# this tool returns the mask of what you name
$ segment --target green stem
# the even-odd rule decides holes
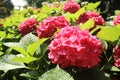
[[[111,62],[114,55],[114,52],[110,58],[109,58],[107,63],[99,70],[104,71],[108,64]]]

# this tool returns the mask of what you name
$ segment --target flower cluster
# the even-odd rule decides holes
[[[80,5],[79,5],[73,1],[70,1],[66,3],[63,8],[63,12],[68,12],[73,13],[77,12],[80,8]]]
[[[94,36],[90,35],[88,31],[83,31],[79,28],[75,26],[69,27],[71,26],[67,26],[67,27],[61,29],[61,31],[57,34],[56,35],[54,39],[49,46],[49,48],[50,52],[48,57],[52,60],[52,63],[55,63],[61,65],[61,67],[65,68],[66,67],[71,66],[75,66],[83,68],[90,68],[95,66],[101,61],[100,58],[101,54],[103,50],[103,47],[101,41],[99,40]]]
[[[24,35],[36,29],[37,27],[36,26],[38,25],[38,21],[36,19],[32,18],[25,20],[19,27],[19,31]]]
[[[120,14],[118,15],[117,16],[114,21],[114,25],[120,24]]]
[[[114,58],[115,62],[114,63],[115,66],[120,68],[120,46],[115,52]]]
[[[103,18],[102,19],[102,15],[101,17],[97,12],[91,12],[93,11],[89,12],[86,12],[79,16],[79,17],[76,23],[79,24],[80,23],[84,23],[88,20],[93,18],[95,22],[95,27],[97,25],[101,25],[101,26],[105,24],[105,22]]]
[[[62,28],[69,25],[69,22],[65,19],[66,18],[62,16],[58,16],[56,17],[52,17],[45,19],[47,20],[42,21],[41,25],[39,27],[37,30],[37,31],[39,38],[43,38],[50,37],[56,32],[57,28]]]

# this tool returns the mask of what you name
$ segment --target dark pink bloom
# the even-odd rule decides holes
[[[120,58],[119,58],[115,60],[114,65],[119,68],[120,68]]]
[[[88,20],[93,18],[95,22],[95,27],[97,25],[101,25],[101,26],[105,24],[105,22],[103,18],[102,19],[102,15],[101,17],[97,12],[86,12],[81,15],[79,17],[76,23],[79,24],[80,23],[84,23]]]
[[[70,25],[68,21],[67,21],[65,17],[61,16],[57,16],[59,17],[56,17],[55,23],[56,23],[58,28],[62,28],[66,26]]]
[[[114,21],[114,25],[120,24],[120,14],[118,15],[117,16]]]
[[[101,54],[103,50],[103,47],[101,41],[99,40],[94,36],[90,35],[88,31],[83,31],[79,28],[75,26],[70,27],[70,26],[63,28],[62,28],[60,32],[56,35],[54,39],[49,46],[49,48],[50,52],[48,57],[53,61],[51,62],[57,64],[62,65],[60,66],[64,68],[70,66],[75,66],[83,68],[90,68],[95,66],[101,61],[100,58]]]
[[[47,20],[42,21],[42,22],[38,29],[37,28],[37,33],[39,37],[40,38],[51,37],[56,31],[57,30],[55,21],[56,17],[51,17],[49,18],[45,19]]]
[[[115,51],[114,58],[114,62],[115,60],[114,64],[115,66],[120,68],[120,47],[118,47]]]
[[[42,21],[42,22],[37,31],[39,38],[43,38],[50,37],[56,32],[57,28],[62,28],[69,25],[69,22],[65,19],[66,18],[62,16],[58,16],[56,17],[52,17],[45,19],[47,20]]]
[[[77,12],[80,8],[80,4],[79,6],[76,2],[72,1],[70,1],[66,3],[63,8],[63,12],[68,12],[73,13]]]
[[[116,59],[120,58],[120,48],[119,48],[115,51],[114,58],[115,59]]]
[[[19,27],[19,31],[24,35],[36,29],[37,24],[38,26],[38,21],[36,19],[30,18],[32,19],[28,19],[23,22]]]

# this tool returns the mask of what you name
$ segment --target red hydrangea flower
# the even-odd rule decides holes
[[[93,18],[95,22],[95,27],[97,25],[101,25],[101,26],[105,24],[105,22],[103,18],[102,19],[102,15],[101,17],[98,13],[94,12],[86,12],[81,15],[79,17],[76,23],[79,24],[80,23],[84,23],[88,20]]]
[[[57,16],[55,22],[58,28],[62,28],[66,26],[70,25],[68,21],[67,21],[65,17],[62,16],[58,16],[58,18]]]
[[[120,58],[120,50],[119,46],[115,52],[114,57],[114,59],[116,59]]]
[[[120,24],[120,14],[118,15],[117,16],[114,21],[114,25]]]
[[[115,62],[114,63],[115,66],[120,68],[120,48],[119,46],[115,52],[114,57]]]
[[[37,31],[39,38],[43,38],[50,37],[56,32],[57,28],[62,28],[69,25],[69,22],[65,19],[66,18],[62,16],[58,16],[56,17],[52,17],[45,19],[47,20],[42,21],[41,25],[39,27],[37,30]]]
[[[80,4],[79,6],[76,2],[72,1],[70,1],[66,3],[63,8],[63,12],[68,12],[73,13],[77,12],[80,8]]]
[[[24,35],[36,29],[36,24],[37,26],[38,22],[36,19],[31,18],[26,20],[19,26],[19,31]]]
[[[101,41],[99,40],[94,36],[90,35],[88,31],[83,31],[79,28],[75,26],[70,27],[69,25],[68,27],[62,28],[60,32],[56,34],[55,38],[54,39],[49,46],[50,53],[48,55],[49,59],[51,59],[53,63],[61,65],[61,67],[65,68],[66,67],[71,66],[75,66],[83,68],[90,68],[95,66],[101,61],[100,58],[101,54],[103,50],[103,47]]]
[[[120,58],[119,58],[115,60],[114,65],[119,68],[120,68]]]

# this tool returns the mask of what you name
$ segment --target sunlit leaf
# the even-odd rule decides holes
[[[38,80],[75,80],[71,77],[73,76],[71,76],[66,72],[58,67],[55,68],[50,70],[45,73],[40,77],[39,78]]]
[[[80,15],[84,13],[86,11],[85,8],[86,7],[84,7],[80,9],[74,14],[73,14],[76,19],[78,19]]]
[[[94,25],[95,23],[93,19],[91,19],[89,20],[82,25],[81,26],[82,31],[83,30],[87,30],[93,27],[94,27]]]
[[[0,31],[0,37],[5,38],[6,36],[6,35],[5,31]]]
[[[1,57],[0,58],[0,70],[9,70],[23,68],[27,68],[23,63],[19,62],[12,61],[12,59],[16,56],[14,55],[5,55]]]
[[[30,33],[26,35],[19,41],[19,43],[25,50],[28,46],[28,45],[33,43],[34,42],[38,41],[39,40],[38,37]]]
[[[33,57],[29,56],[25,57],[27,56],[23,57],[16,57],[12,59],[15,61],[20,62],[27,63],[27,64],[34,61],[38,59],[38,58]]]
[[[84,7],[80,9],[74,14],[68,12],[64,14],[63,14],[70,23],[71,21],[72,19],[72,23],[73,21],[75,23],[77,19],[78,19],[81,14],[85,12],[85,8]]]
[[[47,38],[44,38],[40,39],[40,40],[29,45],[28,44],[27,51],[31,56],[33,56],[38,47],[45,41],[47,40]]]
[[[13,49],[26,56],[27,56],[27,54],[25,50],[21,47],[20,48],[19,43],[15,43],[7,42],[9,43],[4,43],[4,45],[9,47]]]
[[[95,3],[88,3],[88,5],[86,7],[87,10],[94,10],[95,9],[100,5],[101,1],[99,1]]]
[[[120,35],[120,28],[118,27],[102,27],[104,28],[100,28],[102,29],[98,32],[97,37],[103,40],[105,40],[113,42],[119,39]]]
[[[4,54],[1,50],[0,53],[0,57],[3,53]]]

